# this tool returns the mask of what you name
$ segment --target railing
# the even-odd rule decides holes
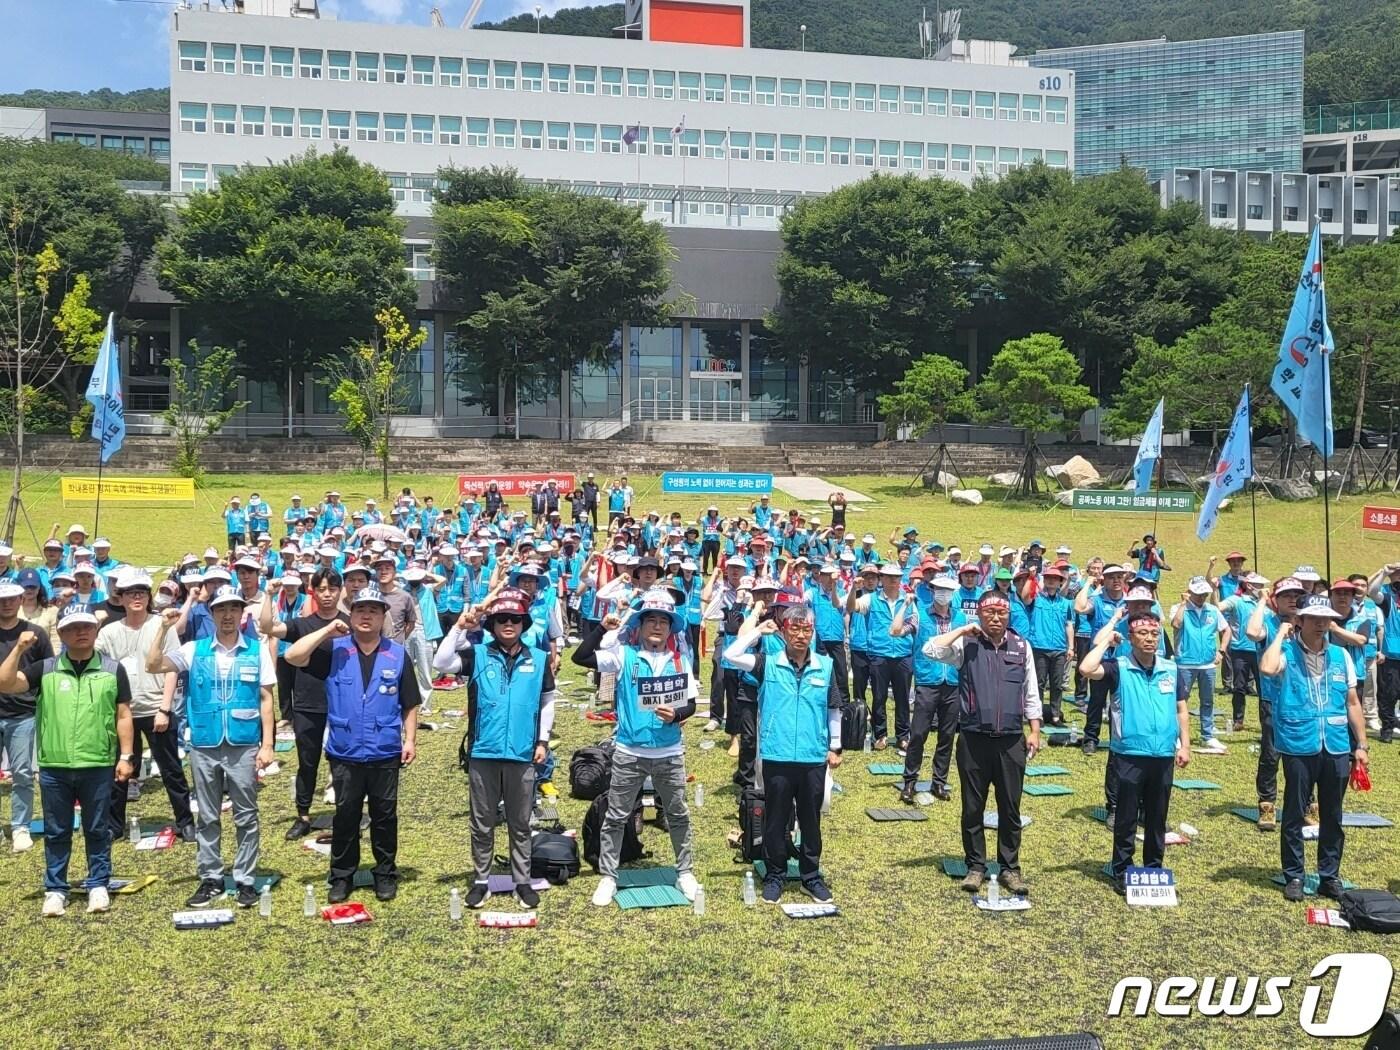
[[[1306,112],[1304,120],[1304,134],[1312,135],[1327,134],[1343,134],[1368,131],[1400,129],[1400,98],[1365,102],[1320,106]]]

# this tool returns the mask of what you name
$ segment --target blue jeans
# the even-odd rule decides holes
[[[27,829],[32,818],[34,761],[35,715],[28,715],[0,718],[0,747],[7,753],[12,781],[10,830]]]
[[[1198,684],[1201,731],[1202,741],[1207,742],[1214,738],[1213,710],[1216,675],[1215,666],[1186,668],[1178,665],[1178,697],[1188,697],[1193,683]]]
[[[45,825],[45,891],[67,894],[69,887],[67,879],[73,832],[73,813],[75,802],[80,805],[88,868],[88,876],[84,884],[87,889],[107,886],[111,876],[111,831],[109,827],[110,797],[114,782],[114,771],[110,766],[78,769],[41,768],[39,778]]]

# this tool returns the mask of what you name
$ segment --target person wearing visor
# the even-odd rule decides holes
[[[1274,702],[1278,699],[1282,682],[1278,676],[1263,675],[1262,656],[1275,640],[1283,624],[1292,622],[1306,590],[1303,584],[1290,575],[1279,580],[1268,590],[1251,615],[1246,627],[1246,635],[1257,645],[1260,665],[1259,690],[1259,711],[1261,738],[1256,774],[1259,816],[1257,826],[1262,833],[1277,830],[1276,808],[1279,755],[1276,749],[1273,724]]]

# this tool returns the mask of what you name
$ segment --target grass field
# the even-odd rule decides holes
[[[680,908],[626,913],[591,908],[592,874],[544,895],[537,931],[491,932],[448,921],[448,891],[470,881],[464,780],[455,765],[459,729],[420,733],[420,760],[405,774],[400,802],[402,893],[391,905],[366,900],[377,921],[367,927],[337,928],[301,916],[302,884],[313,883],[324,903],[324,859],[281,838],[291,816],[290,770],[269,779],[262,795],[263,870],[283,875],[270,921],[248,912],[222,930],[175,933],[168,918],[195,886],[193,846],[137,855],[125,841],[113,846],[116,875],[157,874],[160,880],[137,896],[117,896],[107,916],[39,920],[42,850],[18,857],[0,851],[0,1001],[10,1005],[9,1044],[37,1047],[826,1047],[1092,1030],[1110,1047],[1292,1047],[1307,1042],[1296,1020],[1311,967],[1330,952],[1387,951],[1383,939],[1305,925],[1303,905],[1288,905],[1268,878],[1279,869],[1278,841],[1227,813],[1230,805],[1254,805],[1253,702],[1248,726],[1223,757],[1196,756],[1186,775],[1220,783],[1219,792],[1176,792],[1169,818],[1201,829],[1196,843],[1168,850],[1182,895],[1176,910],[1129,910],[1102,879],[1110,835],[1088,812],[1101,803],[1104,757],[1051,748],[1039,761],[1067,767],[1068,797],[1027,797],[1022,859],[1035,907],[1019,915],[984,916],[937,867],[939,857],[961,855],[956,805],[931,805],[925,823],[875,824],[864,808],[896,804],[893,778],[871,776],[862,754],[848,754],[836,777],[844,789],[824,825],[824,865],[844,915],[829,921],[795,922],[762,905],[745,910],[739,897],[742,871],[723,841],[734,820],[733,765],[721,746],[702,752],[699,718],[686,729],[688,767],[706,788],[706,805],[694,811],[698,876],[707,889],[707,916]],[[905,498],[900,479],[833,478],[878,500],[851,518],[881,538],[906,520],[946,543],[1068,541],[1081,565],[1091,553],[1118,556],[1152,524],[1150,517],[1098,517],[995,502],[967,511],[920,493]],[[355,506],[378,485],[366,475],[252,475],[214,478],[194,509],[104,508],[101,527],[121,559],[156,566],[223,539],[217,504],[256,487],[279,513],[293,489],[312,499],[333,485]],[[1114,983],[1133,975],[1289,975],[1283,1014],[1275,1018],[1106,1018]],[[1260,568],[1275,576],[1303,561],[1322,566],[1321,506],[1259,503]],[[1224,518],[1211,545],[1195,543],[1193,518],[1162,518],[1156,526],[1172,566],[1162,592],[1174,596],[1210,553],[1252,548],[1247,503]],[[1397,888],[1400,830],[1348,830],[1343,874],[1364,886]],[[1373,568],[1396,550],[1359,536],[1359,499],[1333,508],[1333,572]],[[558,728],[561,784],[567,797],[567,755],[604,732],[581,718],[584,676],[565,662]],[[1348,807],[1400,819],[1400,748],[1376,747],[1370,796],[1348,796]],[[62,508],[51,481],[25,493],[40,540],[53,521],[92,523],[92,508]],[[157,781],[132,809],[148,821],[169,815]],[[638,504],[693,513],[707,501],[651,493]],[[446,500],[454,479],[440,476],[393,479]],[[650,825],[644,838],[657,863],[671,863],[669,839]],[[587,804],[562,797],[562,821],[577,828]],[[461,691],[435,695],[438,710],[463,707]],[[17,550],[36,550],[21,528]],[[632,479],[640,495],[654,479]]]

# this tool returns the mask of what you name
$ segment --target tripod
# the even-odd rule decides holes
[[[1008,490],[1002,501],[1004,502],[1014,496],[1018,498],[1034,498],[1038,496],[1037,467],[1039,463],[1046,461],[1033,435],[1028,430],[1025,453],[1017,474],[1016,484]]]
[[[941,440],[931,457],[920,467],[906,490],[906,495],[932,466],[935,480],[946,474],[956,478],[959,487],[965,487],[963,476],[945,442]],[[949,495],[949,486],[942,485],[945,497]]]
[[[3,532],[5,545],[13,546],[14,534],[18,524],[18,518],[22,515],[36,547],[41,546],[20,495],[16,492],[12,494],[8,502]]]

